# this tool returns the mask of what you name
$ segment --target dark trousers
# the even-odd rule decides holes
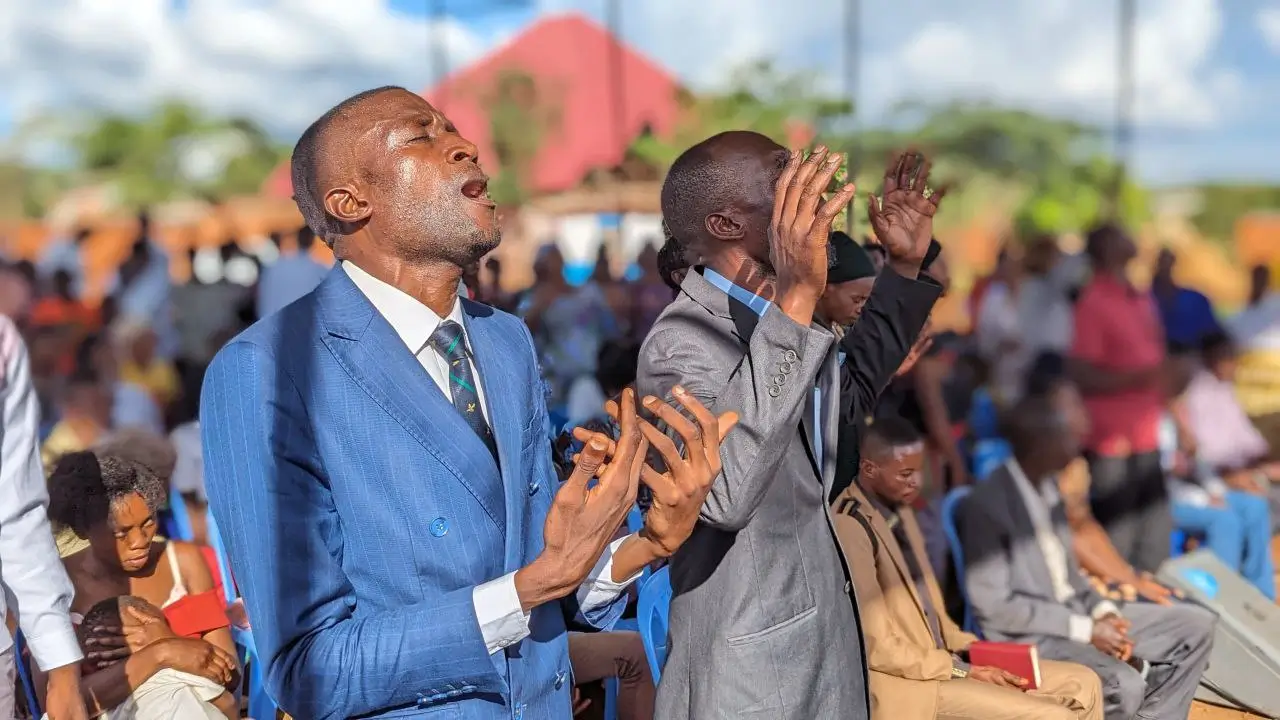
[[[1155,572],[1170,555],[1170,541],[1173,525],[1170,503],[1160,457],[1157,451],[1123,456],[1089,456],[1091,479],[1090,500],[1094,516],[1105,529],[1120,555],[1139,571]]]
[[[569,633],[569,655],[575,681],[579,686],[609,678],[617,678],[619,683],[617,715],[619,720],[653,720],[656,689],[641,639],[637,632],[620,632]],[[603,698],[596,695],[584,717],[602,717]]]

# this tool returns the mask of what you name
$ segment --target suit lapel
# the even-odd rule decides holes
[[[325,333],[324,342],[353,381],[389,415],[405,428],[427,451],[471,493],[499,530],[505,532],[506,518],[502,508],[502,496],[495,483],[484,483],[486,477],[497,479],[496,469],[487,448],[466,423],[394,330],[340,268],[335,268],[318,289],[321,320]]]
[[[927,618],[925,614],[923,603],[919,595],[917,585],[912,577],[902,549],[887,522],[875,511],[873,521],[873,526],[887,550],[890,558],[903,584],[907,589],[915,607],[926,627],[928,626]],[[907,547],[906,552],[911,550]]]
[[[1013,534],[1015,550],[1020,547],[1024,556],[1029,553],[1033,556],[1028,561],[1031,572],[1042,576],[1034,582],[1039,587],[1048,588],[1047,592],[1052,593],[1053,584],[1046,560],[1038,542],[1036,530],[1020,488],[1007,468],[1001,468],[988,482],[1001,482],[1009,514],[1014,523]]]
[[[464,299],[463,306],[467,334],[470,341],[498,450],[505,499],[507,538],[524,538],[524,509],[527,503],[527,491],[521,482],[521,471],[525,464],[521,454],[523,437],[521,419],[524,407],[513,399],[512,389],[521,387],[523,380],[510,369],[516,365],[511,360],[524,352],[524,348],[503,337],[492,321],[493,309]],[[512,560],[512,552],[516,553],[516,560],[521,549],[508,543],[508,560]]]

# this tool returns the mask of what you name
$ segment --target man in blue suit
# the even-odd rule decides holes
[[[674,395],[697,422],[652,397],[643,403],[686,439],[686,456],[637,414],[631,390],[609,406],[622,428],[617,440],[579,432],[586,445],[573,475],[557,492],[543,391],[529,333],[517,318],[456,296],[462,269],[497,247],[500,229],[473,146],[424,99],[400,88],[380,88],[344,101],[308,128],[293,151],[294,197],[308,225],[333,248],[340,263],[316,290],[251,327],[221,350],[208,370],[202,399],[202,424],[208,495],[248,609],[269,692],[292,716],[318,720],[359,717],[567,720],[572,714],[566,619],[607,629],[623,610],[618,595],[649,562],[669,555],[691,533],[703,499],[720,467],[718,442],[736,418],[716,418],[685,394]],[[610,543],[634,498],[640,475],[656,493],[644,532]],[[650,439],[668,465],[662,474],[643,465]]]

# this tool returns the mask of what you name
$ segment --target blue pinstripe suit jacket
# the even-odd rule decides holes
[[[583,619],[571,599],[532,611],[529,638],[490,657],[471,603],[473,587],[526,565],[542,549],[543,524],[557,485],[550,455],[545,402],[531,339],[521,320],[463,298],[465,322],[496,437],[500,463],[496,462],[391,327],[339,267],[314,292],[252,326],[217,353],[204,382],[201,409],[207,491],[251,620],[269,692],[293,717],[322,720],[352,717],[566,720],[572,715],[565,618],[576,616],[597,627],[610,627],[623,608],[617,602]]]

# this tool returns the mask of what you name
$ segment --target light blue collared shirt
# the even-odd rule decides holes
[[[758,315],[762,317],[772,302],[735,284],[714,270],[703,267],[703,277],[714,286],[745,305]],[[823,461],[823,452],[821,410],[822,406],[820,389],[815,385],[812,396],[812,415],[815,432],[812,440],[815,457],[820,468]]]

